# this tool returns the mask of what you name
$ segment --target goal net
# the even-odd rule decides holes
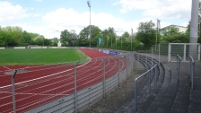
[[[177,60],[176,57],[178,55],[180,55],[182,59],[182,61],[188,61],[189,57],[190,54],[194,59],[196,61],[200,60],[200,43],[169,43],[168,48],[168,62],[175,62]]]

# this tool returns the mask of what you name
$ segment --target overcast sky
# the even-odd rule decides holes
[[[60,31],[65,29],[70,30],[75,30],[77,34],[85,27],[89,26],[89,8],[87,4],[87,0],[0,0],[0,27],[9,26],[20,26],[25,30],[29,32],[39,33],[47,38],[60,37]],[[97,26],[102,30],[112,27],[116,30],[118,35],[120,35],[126,31],[130,32],[132,27],[135,33],[140,22],[144,22],[152,19],[155,24],[157,19],[161,19],[161,28],[172,24],[176,25],[185,26],[189,23],[191,12],[191,4],[192,0],[90,0],[91,6],[91,24]]]

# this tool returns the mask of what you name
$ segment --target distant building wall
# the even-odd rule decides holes
[[[187,27],[180,26],[176,25],[170,25],[161,29],[160,30],[160,34],[163,35],[164,35],[165,31],[166,33],[168,29],[174,27],[174,28],[178,28],[179,30],[179,32],[181,32],[185,33],[187,29]]]

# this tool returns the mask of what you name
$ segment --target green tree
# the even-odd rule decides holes
[[[131,48],[131,41],[130,34],[128,32],[124,32],[121,37],[122,39],[121,38],[122,45],[122,49],[125,50],[130,50]]]
[[[83,28],[85,29],[81,30],[80,34],[79,32],[79,37],[78,42],[79,46],[85,46],[83,47],[89,46],[89,41],[87,35],[87,29]]]
[[[72,45],[70,46],[79,46],[79,44],[78,35],[77,35],[75,30],[71,30],[70,33],[71,38],[69,39],[71,39],[71,43]]]
[[[43,41],[45,46],[51,46],[52,44],[51,40],[47,39],[44,39]]]
[[[138,31],[136,35],[137,40],[143,44],[145,49],[149,49],[151,46],[155,44],[156,33],[155,28],[154,30],[155,24],[151,21],[147,22],[142,22],[139,24]]]
[[[92,35],[91,39],[92,37],[91,42],[92,46],[94,47],[98,45],[98,39],[101,35],[101,31],[99,27],[92,25],[91,30],[92,28]]]
[[[6,39],[7,35],[1,28],[0,31],[0,47],[7,46],[7,44]]]
[[[116,48],[116,36],[115,29],[111,27],[109,27],[109,28],[104,30],[101,32],[99,32],[98,36],[102,38],[102,42],[101,47],[112,48]]]
[[[17,26],[8,26],[6,27],[0,28],[0,46],[7,46],[5,47],[14,46],[24,46],[36,44],[36,42],[35,42],[38,37],[39,36],[41,35],[34,33],[30,33],[26,31],[23,31],[22,28],[21,28]]]
[[[55,36],[52,42],[52,46],[57,46],[59,39],[56,37]]]
[[[107,33],[108,35],[108,30],[106,29],[101,32],[102,40],[102,44],[99,46],[102,47],[108,48],[109,43],[108,45],[108,43],[109,39]]]
[[[179,32],[179,29],[175,27],[170,27],[172,28],[168,28],[164,34],[163,39],[164,42],[173,43],[188,43],[189,41],[188,31],[185,33]]]
[[[40,46],[45,46],[45,40],[44,36],[40,35],[35,38],[35,43]]]
[[[61,31],[60,37],[62,44],[62,45],[66,46],[70,45],[68,46],[72,46],[71,34],[70,33],[68,30],[63,30],[65,31]]]
[[[34,43],[31,36],[30,37],[30,33],[29,33],[25,31],[24,31],[21,38],[20,39],[20,45],[25,46],[31,45],[34,44]]]
[[[5,33],[1,34],[6,44],[5,46],[16,46],[20,45],[20,40],[22,36],[22,32],[24,32],[21,30],[23,29],[17,26],[6,26],[8,27],[3,27],[1,30]]]
[[[101,34],[100,35],[101,31],[100,28],[94,25],[91,25],[91,38],[90,35],[89,29],[90,31],[90,26],[85,27],[79,34],[79,44],[82,46],[86,46],[89,45],[87,46],[91,45],[92,47],[96,47],[98,43],[98,39]]]

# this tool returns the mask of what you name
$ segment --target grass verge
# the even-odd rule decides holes
[[[48,64],[61,63],[75,61],[85,59],[87,59],[87,56],[82,53],[79,49],[6,49],[4,50],[0,50],[0,64],[1,66],[10,65],[31,65],[44,64]]]

